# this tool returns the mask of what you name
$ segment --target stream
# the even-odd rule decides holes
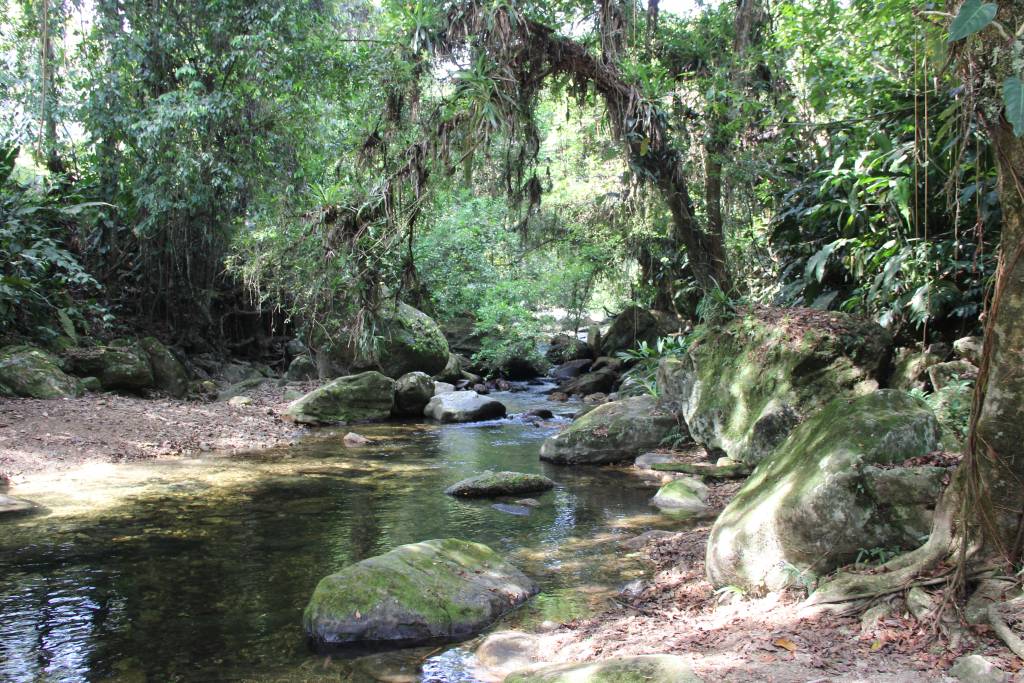
[[[553,410],[557,419],[537,425],[516,418],[462,425],[404,422],[320,430],[294,446],[241,456],[209,455],[195,458],[90,466],[69,473],[35,476],[10,493],[39,502],[44,512],[0,523],[0,681],[283,681],[338,680],[354,663],[344,657],[317,655],[310,650],[301,627],[301,613],[319,579],[345,566],[406,543],[449,536],[485,543],[505,555],[540,583],[543,592],[496,627],[538,628],[601,611],[624,583],[644,574],[644,568],[614,542],[652,528],[671,528],[673,522],[649,505],[654,490],[625,468],[577,468],[548,465],[537,458],[542,441],[560,428],[580,404],[550,403],[539,386],[528,391],[492,394],[514,415],[537,407]],[[464,501],[444,495],[446,486],[486,469],[542,473],[559,483],[554,491],[535,496],[540,507],[495,509],[495,501]],[[372,655],[374,669],[414,670],[424,661],[418,680],[445,683],[479,681],[468,643],[422,652],[401,651]],[[344,448],[340,437],[351,429],[374,440],[368,447]]]

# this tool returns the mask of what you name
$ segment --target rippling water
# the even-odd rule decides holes
[[[311,653],[301,630],[301,613],[318,579],[342,567],[405,543],[450,536],[482,542],[506,554],[541,583],[544,592],[504,622],[524,626],[584,615],[600,608],[611,592],[641,570],[615,547],[614,535],[667,525],[648,504],[653,491],[623,469],[554,467],[538,461],[539,445],[559,427],[505,420],[467,425],[412,423],[359,426],[355,430],[375,440],[371,446],[350,450],[341,445],[342,430],[324,430],[293,447],[242,457],[218,457],[97,466],[69,475],[36,478],[10,492],[44,505],[45,513],[0,523],[0,681],[92,681],[337,680],[352,663]],[[444,487],[487,468],[543,473],[559,483],[555,490],[535,497],[542,504],[524,517],[493,509],[491,501],[462,501],[443,495]],[[417,662],[429,654],[422,679],[432,681],[474,681],[466,648],[453,647],[444,652],[415,653]],[[539,393],[496,394],[514,413],[542,406],[567,415],[575,407],[547,403]],[[402,666],[409,652],[378,656]]]

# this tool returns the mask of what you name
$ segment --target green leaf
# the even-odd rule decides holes
[[[1011,76],[1004,81],[1003,90],[1003,97],[1006,109],[1006,116],[1008,121],[1013,125],[1015,134],[1019,137],[1024,136],[1024,83],[1018,76]]]
[[[78,344],[78,337],[73,322],[65,309],[58,309],[57,315],[60,325],[65,333],[74,343]]]
[[[947,42],[953,42],[963,39],[980,31],[993,21],[996,16],[998,9],[996,3],[983,3],[979,0],[965,0],[956,17],[950,25],[950,31]]]

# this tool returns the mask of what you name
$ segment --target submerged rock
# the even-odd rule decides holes
[[[0,518],[10,515],[11,516],[30,512],[36,509],[36,505],[30,501],[9,496],[0,493]]]
[[[515,631],[500,631],[491,634],[485,638],[474,653],[477,660],[481,665],[494,672],[504,674],[533,665],[541,659],[540,648],[540,639],[537,635]]]
[[[496,400],[479,395],[476,391],[458,391],[433,396],[423,411],[425,416],[444,423],[481,421],[500,418],[505,416],[507,411],[505,405]]]
[[[458,482],[445,490],[446,494],[458,497],[492,497],[545,491],[553,488],[555,483],[542,475],[506,471],[502,472],[486,471],[482,473]]]
[[[0,350],[0,395],[44,399],[66,398],[80,395],[83,391],[78,380],[65,374],[56,358],[42,350],[27,346],[11,346]]]
[[[633,460],[642,453],[658,447],[665,438],[680,427],[675,417],[661,408],[653,397],[645,396],[625,399],[600,405],[576,420],[564,431],[544,442],[540,456],[542,460],[563,464],[602,464]]]
[[[796,425],[837,396],[860,395],[875,390],[888,357],[890,337],[878,324],[841,313],[802,309],[757,308],[721,327],[700,326],[692,335],[692,342],[685,356],[662,359],[658,371],[658,384],[664,401],[681,414],[694,440],[716,455],[724,455],[753,466],[774,451]]]
[[[285,414],[286,418],[301,424],[316,425],[381,420],[391,417],[395,381],[373,370],[356,375],[339,378],[310,392],[290,405]]]
[[[177,398],[182,398],[187,395],[189,388],[189,373],[185,366],[167,347],[154,337],[146,337],[140,340],[140,345],[148,357],[152,371],[156,388],[165,391],[171,396]]]
[[[838,398],[793,431],[781,448],[762,462],[714,523],[708,544],[706,565],[710,580],[716,586],[735,585],[751,589],[780,589],[793,578],[783,569],[811,570],[820,575],[855,560],[859,551],[866,548],[915,548],[930,531],[931,512],[942,489],[945,469],[934,467],[897,467],[907,459],[927,454],[938,446],[940,431],[936,418],[924,403],[899,390],[883,390],[856,399]]]
[[[342,440],[343,444],[347,447],[358,447],[367,445],[371,443],[370,439],[354,432],[350,432],[345,434]]]
[[[463,639],[478,633],[503,614],[520,605],[539,590],[535,583],[485,545],[454,539],[441,539],[400,546],[388,553],[359,562],[320,580],[303,616],[305,631],[318,642],[334,644],[362,642],[448,640]]]
[[[644,655],[631,657],[621,657],[590,662],[565,664],[515,672],[505,678],[505,683],[699,683],[703,680],[694,673],[682,657],[671,655]]]

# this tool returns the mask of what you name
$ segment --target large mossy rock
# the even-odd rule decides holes
[[[449,360],[449,347],[440,327],[430,316],[407,304],[401,302],[378,311],[378,325],[375,330],[376,348],[373,353],[356,353],[347,336],[343,334],[332,344],[324,345],[319,350],[334,366],[348,368],[353,371],[376,370],[389,377],[396,379],[409,372],[420,371],[432,375],[443,372]]]
[[[457,497],[474,498],[493,497],[541,492],[554,488],[554,482],[546,477],[535,474],[505,471],[501,472],[486,471],[477,475],[460,481],[446,489],[445,494]]]
[[[422,417],[424,409],[434,394],[435,387],[432,378],[423,372],[411,372],[400,377],[395,383],[394,414],[398,416],[413,417]]]
[[[619,352],[635,349],[640,342],[645,342],[653,348],[658,339],[680,331],[682,327],[682,321],[668,313],[632,306],[627,308],[617,316],[601,339],[599,355],[612,356]]]
[[[166,391],[170,395],[177,398],[181,398],[187,395],[189,387],[189,373],[183,363],[164,345],[154,337],[144,337],[139,343],[149,359],[156,388]]]
[[[82,377],[97,377],[104,389],[135,392],[156,387],[156,382],[149,356],[138,341],[127,339],[117,339],[104,346],[88,347],[68,349],[65,353],[66,365],[72,373]]]
[[[481,421],[501,418],[507,414],[506,406],[497,400],[482,396],[474,391],[457,391],[436,394],[431,398],[424,410],[425,416],[443,423],[456,423]]]
[[[78,396],[83,392],[78,380],[65,374],[56,358],[48,353],[30,346],[13,346],[0,349],[0,395],[44,399],[52,399]]]
[[[580,395],[585,396],[596,393],[609,393],[612,389],[618,376],[616,372],[608,368],[603,368],[597,371],[581,374],[561,383],[556,390],[567,395]]]
[[[545,359],[553,365],[558,365],[579,360],[589,359],[593,358],[592,350],[588,344],[574,336],[567,334],[558,334],[551,339],[549,347],[545,352]]]
[[[500,616],[520,605],[539,590],[537,584],[486,546],[456,539],[440,539],[401,546],[383,555],[364,560],[320,580],[305,611],[303,620],[306,632],[317,641],[331,644],[465,639],[481,631]]]
[[[661,654],[614,658],[592,662],[565,664],[514,672],[504,679],[504,683],[701,683],[702,679],[695,674],[683,658],[678,656]]]
[[[647,396],[629,398],[600,405],[572,423],[568,428],[543,443],[541,450],[540,459],[561,464],[603,464],[634,460],[641,454],[661,445],[664,439],[680,427],[675,417],[669,412],[661,408],[655,398]]]
[[[316,425],[370,421],[387,419],[392,414],[395,381],[375,371],[369,371],[357,375],[342,377],[316,389],[290,404],[285,414],[286,418],[301,424]]]
[[[774,451],[796,425],[837,396],[864,394],[876,389],[889,354],[890,337],[878,324],[841,313],[802,309],[759,308],[749,310],[722,327],[700,326],[694,332],[686,355],[663,359],[658,369],[658,383],[664,401],[680,413],[695,441],[715,454],[750,464],[755,464]]]
[[[926,454],[939,446],[940,426],[928,406],[903,391],[882,390],[858,398],[838,398],[796,428],[776,452],[761,462],[715,523],[709,539],[706,564],[709,578],[716,586],[735,585],[750,589],[779,589],[793,579],[792,572],[808,570],[821,575],[855,560],[860,551],[878,548],[913,548],[919,546],[930,530],[931,512],[941,491],[946,470],[934,467],[899,467],[905,460]]]

